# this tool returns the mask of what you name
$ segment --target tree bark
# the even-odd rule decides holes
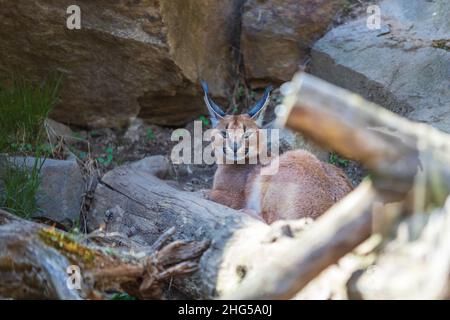
[[[50,227],[18,218],[0,209],[0,277],[2,281],[0,288],[0,297],[18,299],[79,299],[86,298],[99,299],[104,298],[104,290],[115,290],[128,292],[134,296],[141,298],[162,299],[164,286],[171,277],[182,276],[196,271],[198,266],[196,261],[208,245],[204,243],[189,243],[177,241],[164,246],[172,230],[167,233],[163,233],[158,242],[140,255],[86,243],[82,239]],[[68,266],[75,266],[80,272],[80,278],[79,287],[69,287],[70,280],[67,271]]]

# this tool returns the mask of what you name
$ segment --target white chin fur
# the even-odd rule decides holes
[[[239,161],[244,161],[242,160],[246,159],[246,157],[247,155],[240,156],[238,157],[226,155],[226,159],[230,161],[238,162]]]

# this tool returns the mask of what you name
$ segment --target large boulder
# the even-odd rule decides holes
[[[209,81],[213,96],[226,98],[232,84],[234,57],[232,50],[239,41],[239,11],[243,0],[200,0],[128,1],[84,0],[76,1],[81,10],[81,30],[69,30],[66,26],[67,8],[75,2],[68,0],[26,0],[0,1],[0,73],[20,75],[38,81],[56,69],[64,75],[61,91],[62,101],[53,113],[55,119],[62,122],[92,127],[121,126],[137,115],[157,124],[168,125],[184,124],[204,111],[198,81],[202,78]]]
[[[246,75],[253,86],[261,86],[268,82],[280,83],[290,80],[300,65],[308,56],[310,46],[325,33],[332,19],[346,1],[339,0],[249,0],[245,2],[242,20],[241,45]]]
[[[367,15],[333,29],[315,44],[312,51],[312,73],[328,81],[363,95],[364,97],[416,121],[424,122],[450,133],[450,54],[449,49],[450,21],[448,17],[450,10],[450,2],[445,0],[426,1],[390,0],[379,3],[381,11],[381,30],[370,30],[367,26]]]

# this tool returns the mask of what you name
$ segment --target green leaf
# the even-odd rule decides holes
[[[89,132],[89,135],[92,137],[96,137],[100,136],[100,133],[98,131],[94,130],[93,130]]]
[[[329,157],[329,158],[328,162],[334,165],[337,165],[343,167],[347,167],[349,164],[349,160],[345,159],[344,159],[340,157],[335,153],[331,153]]]
[[[199,118],[202,122],[204,125],[209,125],[209,123],[210,123],[208,118],[207,118],[203,115],[202,114]]]
[[[155,139],[155,135],[152,129],[150,128],[148,128],[147,131],[147,135],[148,139],[153,140]]]
[[[115,293],[111,298],[111,300],[136,300],[136,298],[126,293]]]

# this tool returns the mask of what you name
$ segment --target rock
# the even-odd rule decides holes
[[[308,151],[313,154],[319,159],[326,162],[329,160],[329,152],[326,150],[320,147],[312,141],[300,133],[294,132],[288,129],[280,129],[280,154],[290,150],[302,149]]]
[[[282,154],[288,151],[300,149],[305,150],[313,154],[318,158],[323,161],[328,161],[329,157],[329,152],[322,148],[306,137],[301,134],[302,133],[297,133],[285,128],[279,129],[278,128],[274,129],[273,126],[273,122],[269,124],[267,136],[269,144],[273,145],[273,142],[271,140],[271,130],[279,130],[279,142],[274,144],[279,146],[279,154]]]
[[[324,34],[333,17],[345,1],[341,0],[249,0],[245,2],[242,20],[241,45],[246,75],[254,86],[263,86],[267,81],[279,83],[290,80],[300,65],[307,58],[311,44]]]
[[[71,225],[71,223],[79,220],[80,213],[85,189],[85,184],[78,165],[75,160],[62,160],[46,159],[42,166],[40,174],[42,179],[38,190],[37,198],[37,202],[40,212],[35,213],[34,216],[45,217],[60,223]],[[24,158],[22,157],[16,157],[11,160],[19,166],[24,165],[29,168],[33,167],[35,163],[35,158],[31,157]]]
[[[124,135],[124,139],[133,144],[139,142],[141,135],[142,128],[144,125],[144,123],[142,119],[137,118],[132,120]]]
[[[93,127],[120,127],[128,123],[129,119],[138,115],[155,124],[168,125],[182,125],[204,112],[199,83],[200,78],[208,80],[214,97],[223,98],[228,97],[233,77],[232,67],[235,59],[231,51],[239,40],[239,12],[242,0],[211,1],[207,0],[179,1],[175,0],[153,1],[97,1],[81,0],[76,2],[81,10],[81,30],[66,29],[67,9],[74,2],[69,0],[20,0],[16,1],[0,1],[0,74],[17,74],[31,80],[40,80],[56,69],[64,75],[61,90],[62,101],[53,112],[52,117],[60,122]]]
[[[171,168],[171,163],[168,158],[162,155],[157,155],[153,156],[150,156],[136,162],[131,163],[130,166],[133,169],[143,173],[158,177],[159,179],[163,179],[167,178],[170,174]]]
[[[366,98],[413,120],[427,123],[450,133],[450,53],[447,47],[437,45],[448,40],[450,29],[448,14],[450,10],[450,2],[446,0],[426,1],[389,0],[380,2],[382,28],[378,30],[369,30],[366,25],[367,16],[361,17],[346,24],[334,28],[315,44],[312,51],[312,73],[330,82],[358,93]]]
[[[67,126],[54,120],[47,118],[45,121],[45,126],[48,133],[48,136],[51,144],[54,145],[58,144],[62,138],[64,142],[71,143],[75,142],[76,140],[74,137],[74,132]]]

